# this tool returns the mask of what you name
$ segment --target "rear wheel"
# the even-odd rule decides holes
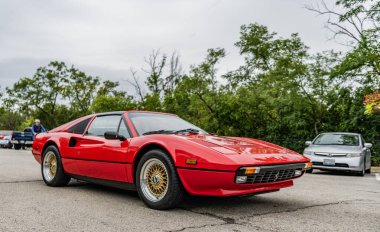
[[[312,173],[313,171],[313,169],[311,168],[307,170],[306,169],[306,173]]]
[[[161,150],[155,149],[144,154],[137,167],[136,178],[136,185],[138,193],[140,197],[148,207],[159,210],[173,208],[184,200],[185,192],[181,184],[174,165],[168,155]]]
[[[70,180],[70,177],[69,177],[64,173],[62,164],[59,151],[58,150],[55,146],[49,146],[44,152],[41,167],[42,176],[44,181],[46,185],[54,187],[62,186],[66,185]]]

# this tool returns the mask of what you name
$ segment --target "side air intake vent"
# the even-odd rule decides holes
[[[69,141],[69,147],[75,147],[76,143],[77,145],[77,140],[75,138],[71,137]]]

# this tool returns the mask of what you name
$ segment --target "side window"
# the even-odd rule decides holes
[[[76,124],[70,128],[69,128],[68,132],[71,133],[79,134],[83,134],[88,124],[92,118],[92,117],[89,118],[84,120]]]
[[[126,125],[124,120],[122,118],[121,120],[118,133],[121,135],[122,135],[126,138],[131,138],[131,136]]]
[[[89,128],[87,132],[88,135],[103,136],[104,136],[104,133],[109,131],[112,132],[117,132],[121,117],[120,115],[109,115],[105,116],[99,116],[94,119]]]

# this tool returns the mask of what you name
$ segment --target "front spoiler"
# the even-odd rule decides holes
[[[215,196],[220,197],[245,195],[258,193],[267,192],[278,190],[282,188],[289,187],[293,185],[293,181],[291,180],[282,181],[266,183],[254,184],[235,184],[235,178],[236,172],[224,171],[217,171],[194,169],[181,168],[177,168],[177,171],[183,185],[187,192],[192,195],[207,196]]]
[[[352,167],[353,166],[347,167],[341,167],[331,166],[327,166],[313,165],[312,167],[313,169],[328,170],[346,171],[362,171],[362,167],[358,166],[360,167],[354,167],[356,166]]]

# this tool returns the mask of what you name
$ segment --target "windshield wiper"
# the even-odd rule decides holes
[[[199,134],[199,130],[191,128],[187,128],[189,129],[183,129],[175,131],[171,130],[156,130],[150,131],[143,133],[143,135],[158,134],[173,134],[184,133],[188,133]]]
[[[143,135],[158,134],[171,134],[175,133],[175,131],[167,130],[153,130],[155,131],[150,131],[143,133]]]
[[[199,134],[199,130],[191,128],[186,129],[178,130],[174,132],[175,134],[182,133],[188,133]]]
[[[345,144],[331,143],[322,143],[320,144],[313,144],[316,145],[330,145],[345,146],[357,146],[359,145]]]

